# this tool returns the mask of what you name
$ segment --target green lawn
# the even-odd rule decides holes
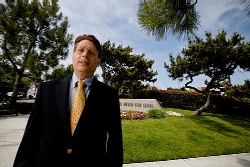
[[[184,114],[184,117],[167,116],[166,118],[160,119],[130,120],[122,120],[124,149],[124,163],[146,162],[151,161],[158,161],[176,159],[196,157],[216,155],[239,153],[250,152],[250,117],[238,117],[207,113],[203,113],[199,116],[192,115],[192,111],[168,108],[164,108],[165,111],[175,111]]]

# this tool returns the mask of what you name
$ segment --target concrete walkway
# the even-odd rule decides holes
[[[12,115],[14,116],[0,116],[0,167],[12,167],[16,152],[20,143],[29,115],[22,115],[18,116]]]
[[[250,153],[244,153],[240,154],[223,155],[217,156],[203,157],[195,158],[183,159],[164,161],[152,162],[138,163],[128,164],[124,164],[124,167],[250,167]]]
[[[164,161],[152,162],[136,163],[128,164],[124,164],[124,167],[250,167],[250,153],[243,153],[241,154],[224,155],[216,156],[204,157],[184,159]],[[16,152],[22,137],[29,115],[21,115],[17,116],[13,115],[14,116],[0,116],[0,167],[12,167]]]

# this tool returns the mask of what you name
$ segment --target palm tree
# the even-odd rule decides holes
[[[246,12],[247,16],[250,16],[250,0],[241,0],[241,2],[244,6],[243,5],[244,9],[243,11]]]
[[[200,25],[200,15],[196,12],[195,7],[197,0],[194,2],[191,0],[166,0],[162,1],[152,0],[144,0],[139,3],[138,13],[137,11],[138,22],[144,32],[148,35],[154,36],[156,40],[161,40],[167,37],[167,34],[171,34],[178,37],[180,39],[184,34],[184,39],[187,37],[196,35],[196,31],[197,31]]]

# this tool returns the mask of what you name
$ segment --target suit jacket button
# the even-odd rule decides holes
[[[68,149],[67,152],[69,154],[73,153],[72,152],[72,149]]]

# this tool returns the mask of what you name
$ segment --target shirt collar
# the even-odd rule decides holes
[[[91,85],[94,78],[94,75],[91,76],[91,77],[84,79],[84,83],[88,86],[90,86]],[[75,74],[74,72],[72,78],[73,88],[77,87],[76,86],[76,84],[74,84],[80,80]]]

